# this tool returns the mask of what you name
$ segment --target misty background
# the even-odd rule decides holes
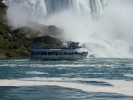
[[[133,1],[131,0],[3,0],[4,3],[8,6],[6,18],[7,17],[8,24],[15,28],[20,28],[25,26],[29,26],[34,28],[34,29],[38,28],[31,24],[33,22],[38,24],[47,25],[54,25],[64,30],[62,34],[66,40],[78,41],[79,42],[83,45],[87,47],[87,48],[91,53],[93,55],[96,57],[120,58],[133,58],[133,25]]]

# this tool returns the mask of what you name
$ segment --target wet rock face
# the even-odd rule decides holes
[[[63,43],[58,39],[48,36],[42,36],[44,37],[39,37],[33,38],[33,44],[43,43],[48,44],[56,44],[54,45],[59,44],[59,45]]]
[[[1,59],[9,57],[30,57],[30,54],[32,45],[40,43],[40,44],[43,43],[47,46],[58,46],[62,44],[62,43],[57,37],[61,35],[63,31],[59,28],[53,25],[50,26],[40,25],[36,23],[30,23],[34,26],[32,27],[23,27],[15,29],[7,24],[5,18],[6,18],[5,16],[6,12],[5,14],[7,8],[5,4],[3,4],[1,0],[0,1],[0,57]],[[32,39],[29,35],[29,37],[26,36],[29,34],[34,35]],[[37,29],[34,28],[36,27]]]
[[[63,31],[64,30],[56,27],[57,26],[52,25],[50,26],[48,26],[48,34],[53,34],[60,35]]]

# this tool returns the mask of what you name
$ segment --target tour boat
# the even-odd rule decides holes
[[[53,48],[41,46],[36,46],[32,47],[32,48],[31,52],[32,50],[31,57],[33,59],[48,60],[75,60],[82,59],[87,57],[88,53],[87,49],[84,48],[78,45],[80,44],[77,42],[68,42],[67,45],[59,47],[51,47]]]

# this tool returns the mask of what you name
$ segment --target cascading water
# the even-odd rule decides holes
[[[25,7],[23,8],[29,10],[36,15],[44,16],[45,15],[59,11],[63,10],[64,9],[75,9],[75,11],[77,11],[82,14],[85,13],[91,14],[94,13],[101,13],[103,12],[103,8],[105,8],[106,7],[109,0],[6,0],[6,2],[8,5],[9,6],[16,5],[20,5],[18,6]]]
[[[132,0],[116,0],[118,1],[112,0],[6,0],[6,4],[8,5],[7,16],[8,21],[12,26],[17,27],[28,26],[30,21],[31,22],[35,22],[46,25],[55,25],[64,29],[65,33],[64,32],[64,37],[65,37],[72,40],[77,41],[84,43],[86,43],[87,48],[91,51],[95,57],[133,57],[133,49],[132,45],[133,39],[133,30],[131,26],[133,25],[133,12],[132,14],[133,5]]]

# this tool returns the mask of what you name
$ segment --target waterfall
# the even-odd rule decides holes
[[[29,22],[35,22],[40,24],[49,25],[55,25],[58,27],[62,28],[64,31],[64,37],[70,40],[77,41],[84,43],[86,43],[85,45],[87,46],[88,50],[92,52],[95,57],[125,57],[130,58],[128,57],[133,57],[133,27],[132,29],[133,23],[133,19],[132,21],[133,15],[133,0],[4,0],[7,5],[8,5],[7,14],[7,19],[10,25],[14,27],[18,27],[29,26]]]
[[[76,13],[80,15],[87,16],[89,20],[89,18],[94,18],[94,19],[98,17],[99,16],[101,16],[103,12],[110,0],[3,0],[6,1],[6,5],[8,5],[7,16],[7,20],[8,18],[9,24],[10,24],[15,27],[17,26],[19,27],[24,26],[30,23],[27,22],[37,22],[43,20],[52,15],[55,14],[66,11],[70,11],[76,14]],[[15,16],[16,14],[18,16]],[[14,18],[15,17],[15,20]]]
[[[82,14],[100,14],[102,13],[104,8],[106,7],[108,2],[110,1],[108,0],[6,0],[8,6],[17,5],[24,7],[22,8],[28,10],[33,13],[31,15],[41,16],[45,16],[45,15],[60,11],[67,9],[72,9]]]
[[[10,7],[12,8],[14,5],[16,7],[17,5],[18,9],[20,9],[27,11],[31,16],[45,16],[47,13],[45,2],[44,0],[6,0],[6,4]]]

